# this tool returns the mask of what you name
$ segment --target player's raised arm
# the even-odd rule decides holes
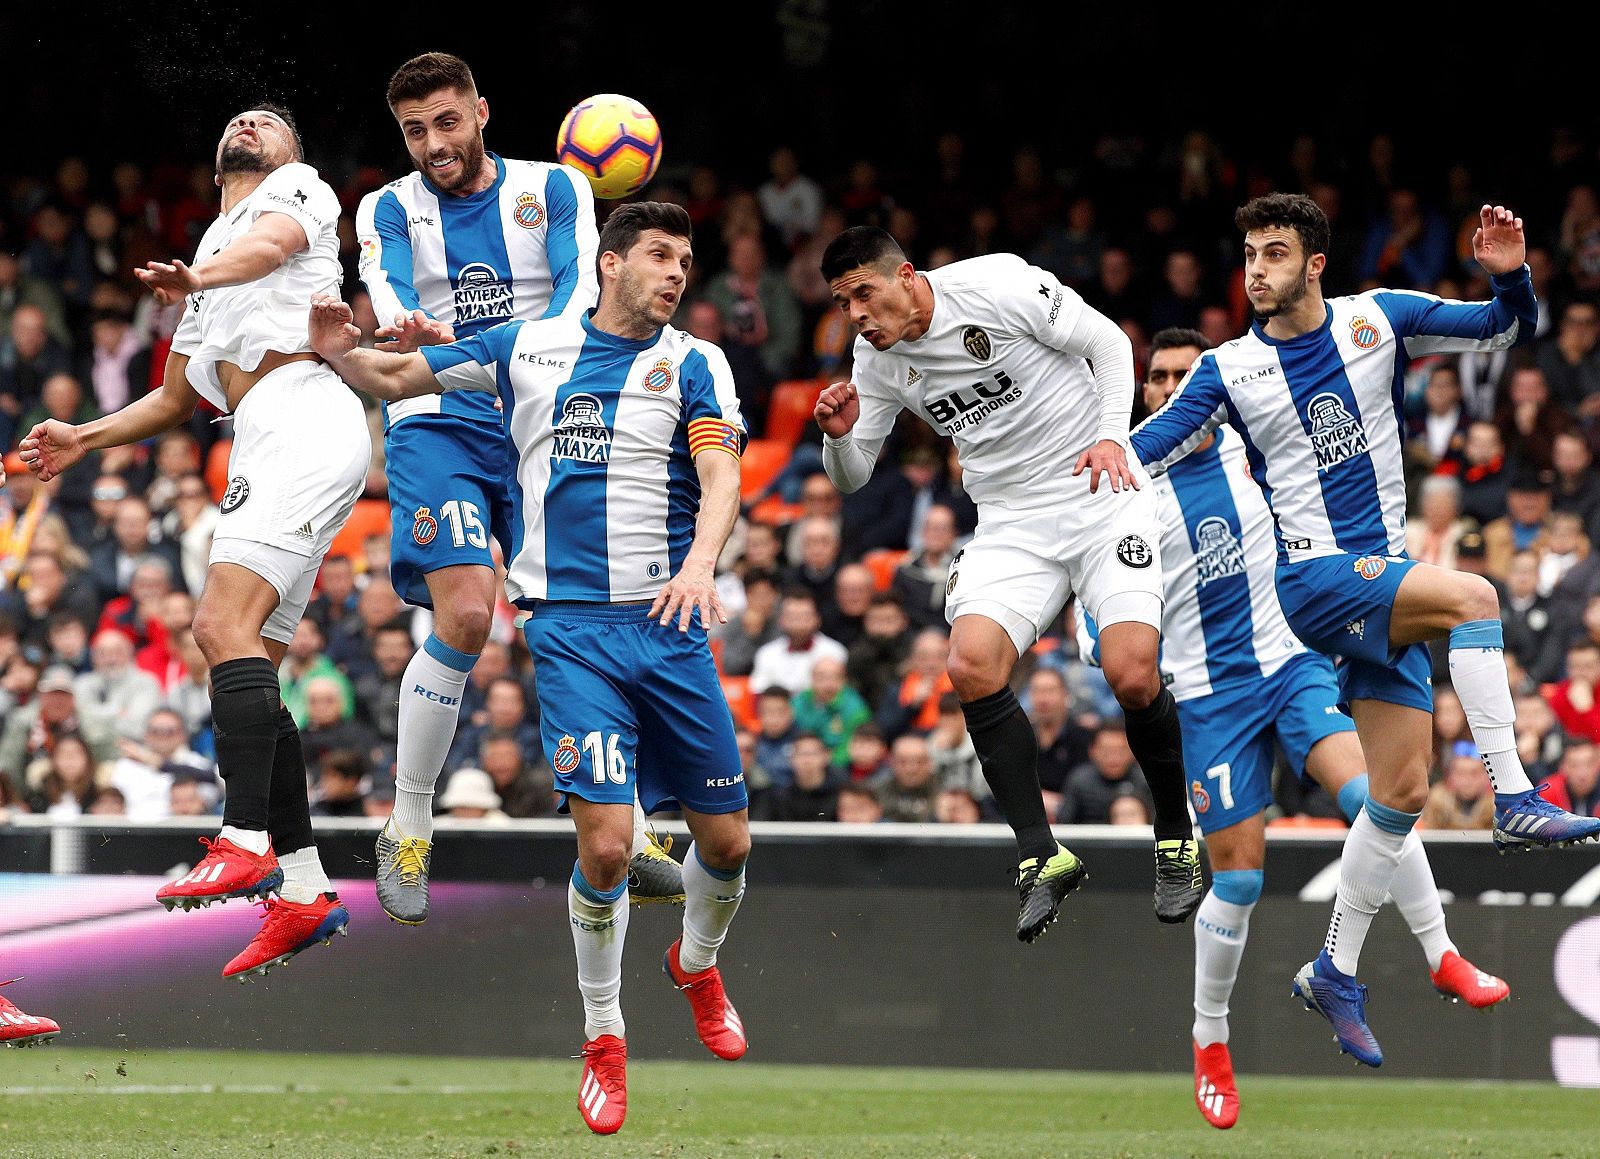
[[[309,320],[309,336],[312,347],[349,386],[386,402],[443,392],[444,388],[421,353],[399,354],[360,348],[360,329],[353,324],[353,314],[348,304],[330,295],[320,294],[313,297]]]
[[[870,478],[884,441],[883,437],[857,439],[853,433],[863,413],[863,400],[857,385],[851,382],[829,384],[820,394],[814,410],[814,417],[824,435],[823,457],[825,473],[842,493],[852,493],[864,485]],[[868,396],[866,402],[877,413],[886,409],[881,401]],[[897,405],[889,415],[889,422],[899,410]],[[875,419],[869,426],[880,425]]]
[[[1226,419],[1225,402],[1226,392],[1213,358],[1208,355],[1195,364],[1184,381],[1161,408],[1135,428],[1130,439],[1133,451],[1151,476],[1163,474],[1168,466],[1193,450]]]
[[[191,267],[176,259],[169,263],[150,261],[145,267],[132,271],[162,304],[170,304],[189,294],[208,289],[240,285],[260,279],[277,270],[294,254],[308,247],[307,231],[295,218],[283,213],[262,213],[247,232],[211,256]]]

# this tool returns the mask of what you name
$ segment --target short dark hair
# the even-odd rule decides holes
[[[1195,329],[1183,327],[1167,327],[1156,332],[1150,339],[1150,354],[1165,350],[1192,346],[1202,351],[1210,350],[1211,344],[1204,334]]]
[[[652,201],[621,204],[607,216],[598,238],[597,255],[612,252],[625,256],[636,243],[640,235],[647,230],[656,229],[693,243],[693,225],[687,210],[675,203]]]
[[[907,259],[901,245],[886,231],[876,226],[855,226],[845,230],[828,243],[819,264],[822,277],[830,283],[849,271],[862,267],[870,267],[886,274],[891,272]]]
[[[1331,243],[1331,230],[1327,217],[1319,205],[1310,196],[1275,192],[1252,199],[1235,212],[1235,225],[1243,233],[1277,226],[1291,229],[1298,234],[1307,256],[1328,253]]]
[[[792,695],[786,687],[774,684],[760,690],[757,696],[758,701],[773,699],[780,699],[786,704],[792,704]]]
[[[417,56],[405,62],[394,72],[387,86],[386,99],[391,109],[402,101],[420,99],[445,88],[476,95],[477,91],[472,71],[462,59],[449,53],[429,52]]]
[[[295,149],[294,161],[303,162],[305,157],[302,139],[296,122],[291,112],[283,106],[272,101],[259,101],[243,107],[240,112],[255,110],[268,113],[282,121],[289,130]]]
[[[766,585],[777,591],[782,591],[782,585],[779,577],[772,569],[753,568],[745,572],[742,581],[743,586],[747,589],[753,585]]]

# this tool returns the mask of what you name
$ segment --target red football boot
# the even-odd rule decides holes
[[[208,848],[205,857],[187,873],[158,889],[157,900],[170,912],[175,906],[187,911],[196,907],[207,907],[214,902],[241,897],[254,900],[282,887],[284,875],[270,846],[264,855],[257,855],[222,837],[214,839],[201,837],[200,842]]]
[[[695,974],[686,973],[679,963],[680,940],[671,944],[665,953],[663,967],[675,987],[685,993],[692,1006],[698,1037],[712,1053],[725,1060],[737,1060],[747,1052],[747,1042],[742,1021],[727,996],[718,969],[714,966]]]
[[[29,1047],[49,1042],[60,1034],[60,1026],[54,1020],[40,1016],[26,1014],[4,996],[0,996],[0,1043],[7,1047]],[[11,979],[0,983],[1,987],[21,979]]]
[[[300,904],[277,897],[264,900],[265,914],[262,927],[243,951],[229,962],[222,972],[224,977],[239,977],[243,983],[254,975],[265,976],[272,967],[284,964],[295,955],[319,941],[328,945],[335,933],[346,937],[349,914],[333,893],[323,893],[312,903]]]
[[[585,1123],[595,1134],[614,1134],[623,1124],[627,1111],[626,1066],[627,1051],[625,1040],[607,1033],[585,1043],[582,1053],[584,1063],[578,1105]]]
[[[1220,1129],[1229,1129],[1237,1122],[1240,1104],[1231,1063],[1231,1057],[1226,1043],[1215,1043],[1203,1048],[1193,1043],[1196,1105],[1209,1124]]]
[[[1437,971],[1430,971],[1430,980],[1441,996],[1452,1001],[1463,1001],[1474,1008],[1483,1009],[1493,1006],[1509,997],[1509,985],[1501,979],[1480,970],[1454,951],[1446,951]]]

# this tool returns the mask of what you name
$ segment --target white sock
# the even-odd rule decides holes
[[[630,856],[636,857],[646,849],[648,844],[646,833],[646,815],[636,795],[634,802],[633,821],[633,843]]]
[[[1249,920],[1254,904],[1242,905],[1224,901],[1208,891],[1195,915],[1194,1041],[1202,1047],[1229,1040],[1229,998],[1234,987],[1247,938]]]
[[[408,664],[403,676],[399,704],[395,803],[391,819],[396,829],[406,836],[432,840],[433,831],[432,799],[435,787],[457,729],[462,693],[476,657],[456,651],[430,635]]]
[[[1395,833],[1379,827],[1371,818],[1375,804],[1370,798],[1353,823],[1343,847],[1337,897],[1324,946],[1337,969],[1347,975],[1356,974],[1361,949],[1373,919],[1390,890],[1407,833]],[[1377,805],[1388,816],[1407,816]]]
[[[239,847],[259,856],[265,854],[270,845],[270,835],[264,830],[248,830],[229,825],[223,825],[218,836],[227,839]]]
[[[683,860],[685,905],[679,963],[686,973],[698,973],[716,964],[717,954],[742,899],[745,887],[745,873],[742,865],[735,877],[726,879],[713,875],[700,861],[696,847],[692,842]]]
[[[1449,665],[1452,684],[1458,696],[1475,742],[1497,794],[1521,794],[1533,789],[1516,749],[1514,708],[1505,667],[1503,647],[1497,648],[1486,641],[1499,635],[1500,621],[1493,621],[1489,634],[1478,633],[1479,626],[1492,624],[1487,620],[1458,626],[1451,634]]]
[[[279,893],[284,900],[301,904],[310,904],[322,893],[333,892],[333,887],[322,866],[317,848],[312,845],[280,856],[279,861],[284,873],[285,881]]]
[[[1448,935],[1440,897],[1420,835],[1414,829],[1406,838],[1401,848],[1399,862],[1390,887],[1390,894],[1411,930],[1421,944],[1431,970],[1437,970],[1445,953],[1457,949]]]
[[[573,880],[569,882],[568,902],[577,962],[578,983],[584,1006],[586,1040],[592,1040],[607,1033],[625,1039],[625,1027],[620,1004],[623,951],[629,917],[629,902],[625,881],[616,899],[609,901],[595,901],[578,890],[576,868]]]

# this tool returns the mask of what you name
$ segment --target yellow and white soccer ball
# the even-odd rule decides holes
[[[662,136],[659,124],[649,110],[636,99],[620,94],[608,93],[591,96],[573,106],[561,124],[556,145],[556,159],[585,173],[596,197],[609,200],[630,196],[650,181],[659,166],[662,153]]]

